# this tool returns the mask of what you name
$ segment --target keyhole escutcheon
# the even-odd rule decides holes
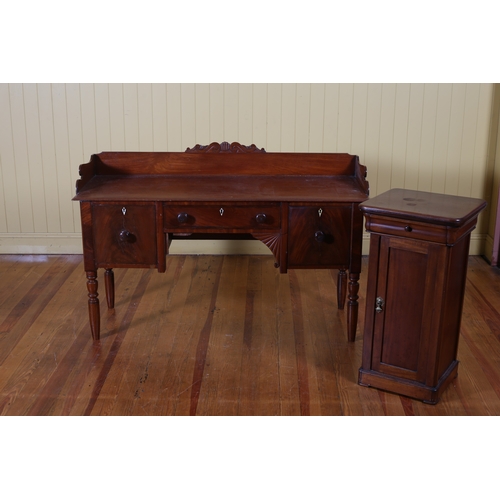
[[[383,299],[384,298],[378,297],[376,299],[375,305],[376,303],[376,307],[375,309],[376,313],[380,313],[383,312],[383,307],[385,303]]]

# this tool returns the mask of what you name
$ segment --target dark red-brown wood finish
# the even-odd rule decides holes
[[[478,214],[486,205],[484,200],[399,189],[394,189],[361,204],[361,209],[366,219],[366,228],[371,234],[362,365],[359,374],[359,383],[433,403],[438,401],[443,391],[457,374],[458,365],[457,354],[468,258],[470,235],[476,224]]]
[[[342,309],[348,295],[348,340],[355,340],[358,311],[358,282],[361,269],[362,239],[362,216],[358,205],[367,199],[369,191],[365,167],[359,164],[358,156],[340,153],[267,153],[253,145],[244,147],[238,143],[213,143],[207,146],[197,145],[183,153],[108,152],[92,155],[90,162],[80,166],[75,198],[81,205],[83,247],[89,299],[89,317],[94,340],[99,340],[99,302],[97,288],[97,270],[104,267],[108,307],[114,307],[114,281],[113,268],[152,267],[164,273],[169,245],[173,239],[184,238],[207,239],[223,237],[229,239],[253,238],[262,241],[274,254],[276,267],[284,274],[290,268],[339,268],[338,289],[338,307]]]

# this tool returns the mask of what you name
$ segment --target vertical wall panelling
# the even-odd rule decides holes
[[[223,134],[217,142],[221,142],[224,140],[230,143],[238,140],[239,134],[239,90],[237,84],[223,84],[223,107],[224,127]]]
[[[406,154],[408,138],[409,109],[410,93],[410,84],[398,84],[396,87],[394,124],[393,156],[393,160],[391,172],[391,188],[405,188],[406,159]],[[371,190],[371,195],[375,196],[378,192]]]
[[[169,151],[182,151],[181,119],[181,84],[167,84],[167,117],[168,143]]]
[[[230,141],[230,138],[224,139],[225,126],[224,121],[225,117],[224,108],[224,84],[210,84],[210,138],[209,142],[221,142],[224,140]]]
[[[461,146],[461,151],[458,176],[458,188],[457,193],[462,196],[471,196],[472,185],[477,123],[479,104],[479,86],[466,84],[465,91],[465,98]]]
[[[268,130],[267,121],[268,99],[268,85],[259,83],[252,85],[252,101],[253,105],[252,108],[253,112],[252,117],[252,142],[258,147],[267,149],[267,136]]]
[[[109,92],[109,85],[105,83],[98,83],[94,85],[95,107],[95,117],[96,127],[97,147],[98,151],[111,150],[111,136],[110,115]]]
[[[282,102],[282,85],[274,83],[268,85],[267,106],[267,142],[266,146],[260,146],[266,148],[266,150],[270,151],[281,152],[281,124]]]
[[[448,152],[446,168],[446,173],[445,194],[458,194],[460,160],[462,152],[463,123],[464,117],[465,100],[466,92],[466,84],[453,84],[451,106],[449,134]]]
[[[451,112],[453,84],[438,84],[438,88],[436,110],[436,123],[434,141],[434,146],[432,162],[432,175],[431,192],[445,193],[446,177],[446,169],[448,154]]]
[[[325,84],[312,83],[310,91],[310,112],[309,135],[309,152],[323,152],[323,132],[324,122],[325,100]]]
[[[419,159],[419,173],[417,186],[419,190],[426,191],[431,191],[432,185],[433,159],[435,143],[437,102],[438,94],[438,84],[424,84],[423,95],[422,120]]]
[[[14,151],[14,165],[17,191],[19,202],[18,208],[21,227],[20,228],[21,232],[34,232],[32,197],[27,149],[27,143],[24,104],[23,85],[10,85],[11,120],[12,128],[12,136]]]
[[[369,84],[354,84],[353,89],[352,116],[351,127],[352,131],[350,143],[350,151],[344,151],[357,155],[361,158],[365,157],[367,140],[371,144],[373,141],[373,134],[370,129],[371,136],[367,138],[367,128],[369,120],[367,113]],[[374,173],[375,175],[378,169],[376,164],[373,165]]]
[[[381,83],[368,86],[366,105],[366,132],[364,154],[364,158],[370,158],[375,171],[372,177],[374,182],[374,189],[379,193],[378,182],[385,173],[380,171],[379,158],[380,128],[381,106],[382,87]],[[353,137],[356,136],[357,126],[355,129],[353,123]]]
[[[253,134],[253,84],[243,83],[238,84],[238,132],[237,141],[245,145],[249,145],[254,143]]]
[[[478,114],[475,133],[475,140],[473,170],[474,174],[472,180],[471,197],[481,197],[488,188],[492,179],[488,180],[488,178],[492,173],[491,169],[494,164],[492,160],[494,158],[489,158],[490,136],[490,129],[496,131],[497,127],[493,125],[493,121],[481,118],[486,117],[491,113],[494,117],[494,86],[486,84],[480,84],[479,93],[478,110]]]
[[[154,127],[153,114],[152,89],[152,85],[148,83],[142,83],[137,85],[137,98],[138,120],[138,127],[139,145],[140,151],[153,151],[154,149],[153,131]]]
[[[493,120],[498,120],[495,108],[496,104],[494,94],[496,85],[480,84],[479,100],[478,107],[478,118],[477,122],[474,161],[472,168],[474,173],[472,181],[471,192],[471,196],[479,198],[483,197],[485,193],[491,190],[491,201],[488,205],[485,211],[480,214],[478,225],[478,231],[484,234],[488,234],[489,221],[492,216],[495,217],[497,200],[498,186],[494,181],[494,153],[490,156],[490,151],[495,151],[491,146],[492,136],[498,129],[498,123],[494,124]],[[491,119],[489,121],[480,118],[491,115]],[[491,254],[484,253],[490,258]]]
[[[12,120],[11,121],[12,107],[10,100],[10,85],[2,82],[0,85],[0,118],[0,163],[3,188],[2,193],[1,207],[0,209],[5,215],[0,225],[5,232],[16,233],[21,232],[21,224],[19,206],[19,201],[16,172]],[[13,112],[18,112],[15,108]]]
[[[82,136],[82,125],[80,101],[80,85],[74,83],[65,85],[66,95],[68,128],[69,146],[69,156],[70,160],[68,166],[71,186],[74,194],[76,182],[79,178],[78,169],[73,167],[89,160],[84,158]],[[81,231],[81,220],[79,206],[75,203],[71,203],[73,218],[73,223],[75,231]]]
[[[125,149],[128,151],[140,151],[139,128],[138,89],[137,84],[129,83],[123,85],[124,101]]]
[[[421,84],[249,83],[188,83],[12,84],[0,83],[0,252],[81,252],[79,205],[72,202],[79,164],[89,161],[91,154],[105,150],[182,151],[197,144],[225,141],[256,145],[270,151],[346,152],[359,155],[361,162],[367,166],[372,195],[397,187],[485,198],[489,204],[472,236],[471,251],[492,247],[497,194],[499,177],[498,132],[499,87],[492,84]],[[217,252],[217,243],[207,247]]]
[[[181,146],[183,151],[189,147],[193,147],[196,143],[196,110],[195,106],[196,102],[195,95],[195,84],[183,84],[181,87],[181,124],[182,144]]]
[[[325,105],[323,123],[323,152],[338,152],[338,130],[339,108],[339,104],[340,84],[327,84],[325,87]]]
[[[54,123],[54,132],[56,156],[57,179],[56,183],[57,187],[57,194],[59,198],[61,231],[65,233],[70,233],[75,231],[73,212],[73,204],[71,199],[74,194],[74,187],[70,171],[72,169],[69,147],[68,115],[65,84],[59,83],[57,84],[52,84],[52,96]]]
[[[152,117],[152,129],[153,151],[168,151],[167,115],[166,94],[166,88],[165,84],[160,84],[156,83],[151,85]]]
[[[419,172],[420,152],[422,128],[422,118],[424,98],[424,84],[411,84],[410,89],[408,128],[408,133],[406,154],[405,163],[405,188],[417,188],[419,180]]]
[[[338,107],[338,118],[337,141],[337,147],[335,151],[345,153],[352,153],[352,114],[353,108],[354,88],[354,84],[341,84],[340,87]]]
[[[97,152],[99,152],[97,144],[96,118],[94,84],[80,84],[80,102],[82,121],[82,135],[84,158],[88,161],[91,155]]]
[[[282,98],[281,121],[281,151],[286,152],[295,152],[295,137],[296,115],[296,84],[287,83],[282,85]]]
[[[0,168],[0,233],[7,233],[8,229],[7,218],[6,201],[5,197],[6,191],[6,184],[4,184],[4,176],[8,177],[6,173],[7,168],[6,164],[7,150],[11,148],[11,139],[10,134],[11,130],[10,121],[10,109],[8,93],[8,85],[4,83],[0,83]],[[5,157],[2,153],[5,153]]]
[[[123,84],[119,83],[109,83],[109,104],[110,126],[110,149],[113,151],[123,151],[126,149],[125,142],[125,126],[124,101]]]
[[[376,190],[381,193],[390,189],[391,183],[393,164],[394,138],[395,105],[396,95],[396,84],[383,84],[381,90],[380,130],[378,153],[378,172],[376,186]]]
[[[310,124],[311,118],[310,114],[311,94],[311,85],[307,83],[300,83],[296,85],[296,106],[295,121],[294,144],[294,150],[297,152],[308,152],[310,148],[309,142],[310,130]]]
[[[43,167],[44,188],[46,193],[45,200],[45,212],[47,219],[47,229],[49,233],[57,233],[61,232],[60,207],[59,197],[57,193],[57,185],[58,179],[56,163],[56,145],[54,131],[54,122],[52,101],[51,86],[46,84],[37,84],[37,95],[39,115],[40,129],[41,152]],[[80,133],[79,137],[82,141],[82,132],[80,128]],[[75,105],[80,109],[79,102]],[[80,228],[80,222],[75,228]]]
[[[206,145],[210,143],[210,87],[206,84],[199,84],[195,84],[195,108],[196,112],[195,129],[196,132],[195,143],[188,147],[192,147],[196,144]]]
[[[34,232],[39,233],[47,233],[47,220],[45,208],[45,192],[41,151],[40,124],[38,106],[37,84],[23,84],[24,108],[25,116],[26,138],[26,148],[32,208],[33,212],[33,220]]]
[[[4,193],[5,191],[2,172],[3,172],[2,162],[2,158],[0,156],[0,233],[6,233],[8,229],[7,222],[6,208],[5,201],[5,197]],[[1,124],[0,126],[0,135],[1,133]]]

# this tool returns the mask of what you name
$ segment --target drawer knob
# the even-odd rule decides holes
[[[406,232],[412,232],[413,228],[409,225],[406,225],[408,226],[404,226],[406,227],[404,228]]]
[[[179,223],[182,223],[180,224],[187,222],[188,218],[188,214],[186,213],[179,213],[177,217]]]
[[[135,235],[127,230],[123,229],[119,234],[119,237],[122,242],[131,243],[135,242],[137,240],[136,239]]]
[[[316,231],[314,235],[315,239],[319,242],[323,242],[325,239],[325,234],[321,231]]]
[[[266,222],[267,217],[266,214],[262,213],[256,215],[256,220],[258,223],[262,223]]]

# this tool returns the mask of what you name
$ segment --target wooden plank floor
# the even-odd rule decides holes
[[[168,256],[168,271],[163,275],[154,270],[115,270],[116,290],[115,310],[106,310],[102,270],[100,274],[101,344],[92,344],[87,315],[87,292],[81,256],[5,256],[0,256],[0,415],[500,415],[500,269],[490,267],[481,257],[470,257],[459,352],[459,375],[436,406],[357,385],[357,374],[361,361],[367,266],[365,257],[361,277],[358,334],[355,343],[347,343],[345,311],[336,310],[336,271],[297,270],[281,276],[273,266],[272,256]]]

